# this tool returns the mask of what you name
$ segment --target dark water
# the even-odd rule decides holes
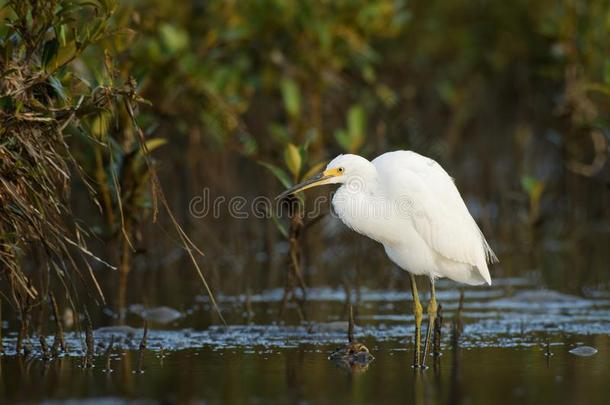
[[[452,330],[460,293],[452,283],[440,283],[438,296],[444,307],[443,355],[424,372],[411,369],[413,325],[407,292],[362,289],[359,296],[356,335],[373,353],[375,361],[365,368],[353,370],[328,361],[329,352],[346,342],[345,291],[326,288],[312,289],[309,294],[311,319],[317,320],[309,328],[296,322],[285,324],[273,323],[282,291],[274,290],[251,296],[221,296],[223,311],[235,319],[243,318],[241,325],[192,327],[210,305],[205,298],[198,299],[181,318],[167,325],[151,323],[146,350],[138,351],[143,329],[100,330],[95,333],[96,351],[93,368],[83,368],[84,339],[73,332],[67,335],[69,352],[61,358],[45,362],[41,359],[37,340],[31,343],[33,351],[28,357],[14,357],[15,337],[12,333],[4,339],[5,356],[1,359],[1,394],[4,401],[47,402],[70,400],[109,403],[122,401],[188,403],[427,403],[499,404],[530,403],[605,404],[610,398],[610,296],[604,289],[590,289],[580,297],[540,288],[529,278],[496,279],[493,288],[467,288],[462,316],[463,330],[457,347],[452,344]],[[584,345],[594,347],[598,352],[588,357],[571,354],[570,350]],[[252,323],[247,322],[243,306],[248,299],[253,311]]]
[[[440,367],[417,373],[410,366],[411,354],[399,344],[388,342],[373,345],[376,359],[367,370],[353,373],[343,370],[327,360],[327,353],[333,346],[321,345],[275,350],[260,346],[248,350],[203,348],[176,351],[163,358],[152,352],[145,356],[143,373],[133,373],[137,357],[131,352],[121,353],[113,363],[114,373],[103,372],[104,362],[98,361],[94,369],[82,370],[77,358],[64,358],[46,366],[40,362],[5,358],[2,367],[3,395],[5,399],[26,401],[93,398],[97,400],[134,399],[149,401],[162,399],[178,403],[192,402],[221,403],[289,403],[302,402],[331,403],[341,402],[358,403],[472,403],[487,404],[534,403],[599,404],[608,403],[608,379],[610,364],[610,342],[606,336],[573,339],[595,345],[600,350],[595,356],[582,358],[568,354],[564,344],[553,347],[554,355],[548,360],[539,348],[486,348],[462,350],[457,354],[446,352],[440,362]]]

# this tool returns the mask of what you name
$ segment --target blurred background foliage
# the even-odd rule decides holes
[[[280,285],[289,256],[288,227],[283,223],[284,235],[269,218],[232,219],[225,206],[216,214],[197,219],[189,214],[189,203],[208,188],[211,198],[241,195],[251,200],[260,195],[271,197],[339,153],[358,153],[370,158],[393,149],[411,149],[437,159],[455,178],[463,196],[503,261],[495,275],[512,275],[523,270],[523,262],[512,262],[509,256],[558,239],[574,246],[587,235],[607,234],[610,215],[608,148],[610,120],[610,7],[607,0],[516,0],[511,2],[394,0],[285,1],[281,0],[192,0],[177,2],[161,0],[123,0],[113,4],[109,22],[113,30],[77,55],[64,73],[81,75],[90,87],[132,83],[142,100],[136,121],[145,134],[168,199],[185,231],[205,251],[204,270],[216,291],[242,292]],[[76,128],[66,127],[71,151],[93,185],[103,213],[87,201],[85,182],[77,182],[70,197],[76,216],[93,228],[95,252],[117,264],[129,249],[135,274],[129,282],[131,301],[175,302],[199,292],[191,270],[183,270],[187,254],[167,231],[168,217],[160,217],[160,227],[145,220],[153,207],[147,170],[143,170],[135,130],[123,104],[98,110]],[[308,285],[362,283],[387,286],[402,282],[378,248],[338,226],[336,221],[326,216],[303,231],[302,273]],[[83,13],[56,29],[41,33],[46,39],[55,38],[58,56],[74,45],[62,38],[87,21]],[[103,289],[112,291],[116,284],[113,273],[96,267]],[[75,84],[66,77],[60,79],[69,100],[79,96]],[[580,278],[588,282],[600,282],[598,273]],[[95,33],[97,26],[93,22],[85,27]],[[3,19],[11,13],[4,7],[0,13]],[[320,189],[309,196],[329,192]],[[98,6],[111,2],[89,2]]]

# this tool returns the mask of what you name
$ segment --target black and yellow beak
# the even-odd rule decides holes
[[[333,169],[330,169],[316,175],[292,187],[277,196],[277,199],[282,199],[289,195],[294,194],[309,188],[315,187],[321,185],[328,184],[330,179],[339,175],[342,174],[338,167]]]

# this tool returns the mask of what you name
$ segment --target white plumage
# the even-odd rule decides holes
[[[497,260],[462,199],[452,179],[436,161],[411,151],[396,151],[383,154],[371,162],[357,155],[341,155],[332,160],[324,173],[336,173],[323,179],[323,183],[337,183],[342,184],[333,198],[333,208],[344,223],[354,230],[383,244],[388,257],[404,270],[417,275],[427,275],[432,278],[446,277],[456,281],[472,285],[485,283],[492,284],[487,264]]]

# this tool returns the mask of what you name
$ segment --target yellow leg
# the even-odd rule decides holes
[[[413,365],[415,368],[419,368],[421,364],[421,326],[423,314],[423,309],[419,299],[416,282],[414,275],[410,274],[410,280],[413,299],[413,311],[415,318],[415,348]]]
[[[422,363],[422,368],[425,368],[426,359],[428,352],[429,347],[433,329],[434,327],[438,308],[435,295],[435,289],[434,280],[432,277],[430,280],[431,293],[431,297],[427,308],[428,312],[428,324],[424,348]]]

